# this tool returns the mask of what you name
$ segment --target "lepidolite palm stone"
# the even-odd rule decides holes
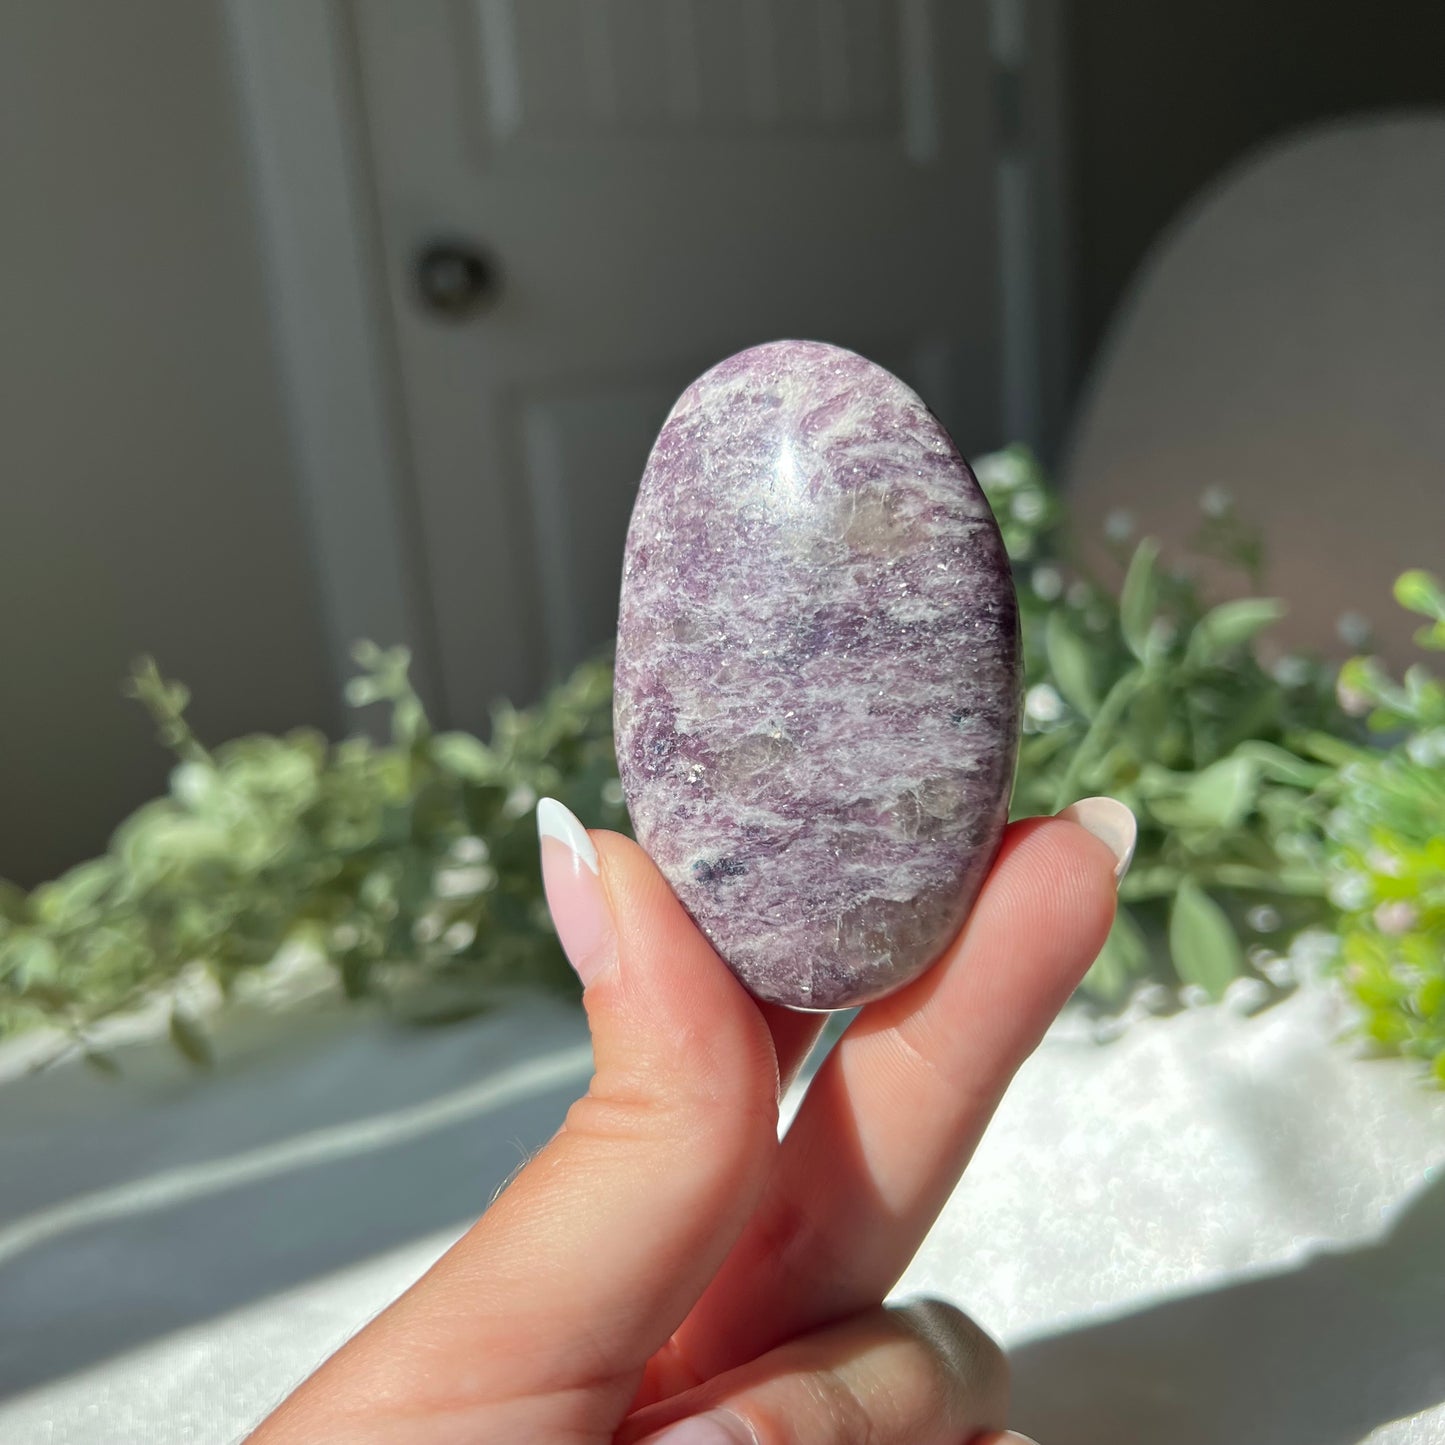
[[[960,928],[996,851],[1005,823],[1020,722],[1021,669],[1016,600],[1001,536],[979,486],[945,431],[914,393],[886,371],[850,352],[819,343],[787,341],[756,347],[725,360],[688,387],[662,427],[643,476],[627,540],[618,637],[615,718],[620,774],[637,836],[716,949],[755,996],[819,1011],[857,1005],[903,986],[934,961]]]

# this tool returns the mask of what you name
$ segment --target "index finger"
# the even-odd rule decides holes
[[[1114,913],[1116,853],[1076,822],[1036,819],[1013,826],[963,932],[941,962],[910,987],[863,1010],[820,1069],[786,1138],[762,1202],[719,1273],[676,1336],[676,1349],[701,1378],[726,1370],[794,1335],[878,1302],[895,1283],[952,1190],[1015,1070],[1032,1050],[1103,944]]]

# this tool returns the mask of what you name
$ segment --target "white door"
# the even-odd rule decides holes
[[[454,723],[479,727],[499,693],[523,700],[613,634],[624,526],[650,442],[676,393],[694,374],[739,347],[787,335],[825,339],[860,350],[910,380],[969,452],[1000,441],[1000,332],[993,123],[987,5],[952,0],[354,0],[356,35],[427,576],[437,632],[446,712]],[[431,308],[418,297],[417,258],[435,243],[460,243],[488,260],[496,285],[464,316]]]

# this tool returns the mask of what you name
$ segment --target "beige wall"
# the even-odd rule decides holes
[[[139,708],[118,696],[131,657],[148,650],[195,691],[194,722],[210,738],[307,722],[334,726],[336,687],[326,673],[317,602],[284,431],[256,234],[219,5],[198,0],[6,0],[0,7],[0,718],[0,875],[30,882],[100,848],[123,814],[163,785],[166,763]]]

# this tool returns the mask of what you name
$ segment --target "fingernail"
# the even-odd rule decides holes
[[[564,952],[586,988],[615,959],[613,921],[600,880],[598,853],[585,829],[573,813],[555,799],[542,798],[536,809],[544,887],[550,913]]]
[[[997,1439],[996,1445],[1038,1445],[1033,1439],[1017,1432],[1010,1431],[1000,1435]]]
[[[640,1445],[756,1445],[756,1436],[746,1424],[731,1412],[716,1411],[680,1421],[646,1438]]]
[[[1137,821],[1131,810],[1116,799],[1100,796],[1077,801],[1064,809],[1056,816],[1077,823],[1109,847],[1116,860],[1114,872],[1116,883],[1122,879],[1131,863],[1137,839]]]

